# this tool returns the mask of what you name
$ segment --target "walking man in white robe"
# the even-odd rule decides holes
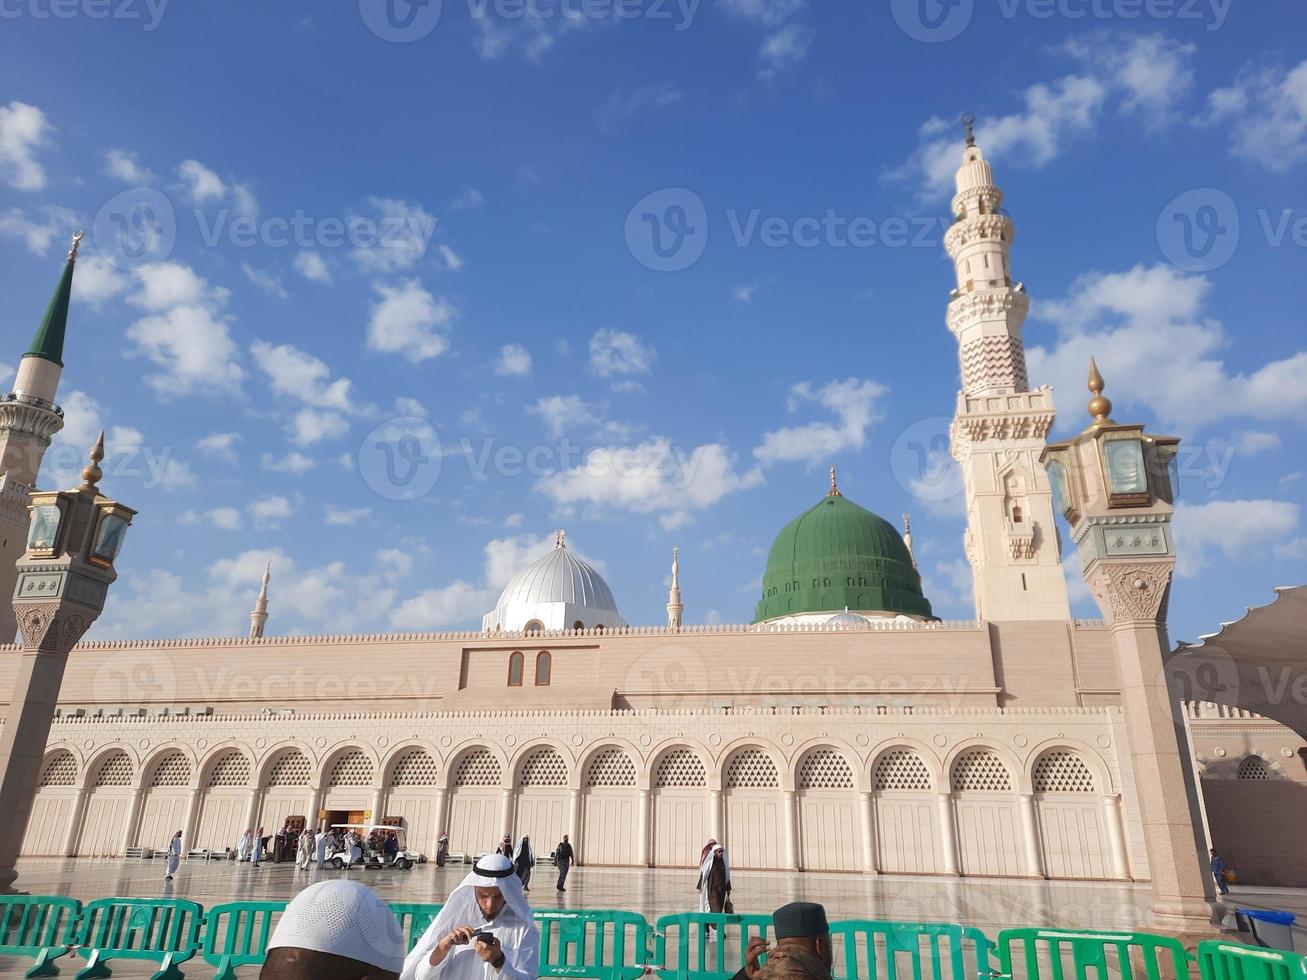
[[[326,828],[323,826],[315,836],[316,865],[319,870],[324,869],[328,840],[328,834]]]
[[[237,842],[236,853],[236,860],[239,862],[245,862],[249,857],[251,852],[253,841],[253,828],[247,828]]]
[[[298,837],[296,861],[298,870],[307,870],[311,862],[315,843],[315,839],[311,830],[305,827]]]
[[[441,912],[418,941],[405,961],[402,980],[538,980],[540,935],[510,858],[497,854],[483,856],[460,885],[451,892]]]
[[[167,859],[164,880],[172,880],[179,866],[181,854],[182,838],[182,831],[178,830],[171,839],[167,848]]]

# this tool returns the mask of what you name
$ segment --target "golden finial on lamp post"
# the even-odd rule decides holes
[[[1105,387],[1105,382],[1096,364],[1095,359],[1091,356],[1089,368],[1088,389],[1093,395],[1088,404],[1088,410],[1093,418],[1090,428],[1098,428],[1102,426],[1115,424],[1110,417],[1112,402],[1102,394]]]
[[[837,486],[836,467],[832,464],[829,469],[830,479],[830,483],[827,495],[829,497],[842,495]]]
[[[83,483],[78,487],[78,491],[89,492],[98,492],[97,484],[104,474],[98,464],[104,457],[104,434],[102,431],[90,453],[90,463],[82,471]]]

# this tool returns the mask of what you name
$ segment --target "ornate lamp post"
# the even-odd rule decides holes
[[[1056,505],[1068,521],[1087,582],[1109,624],[1116,647],[1123,711],[1154,894],[1152,911],[1159,924],[1181,933],[1205,933],[1218,921],[1213,880],[1207,866],[1201,812],[1179,698],[1168,686],[1166,612],[1175,555],[1171,526],[1176,491],[1170,472],[1180,439],[1146,434],[1142,425],[1119,425],[1110,418],[1111,402],[1102,395],[1104,381],[1091,358],[1089,380],[1091,425],[1076,438],[1047,446],[1041,455],[1054,489]]]
[[[22,650],[6,720],[0,739],[0,797],[9,816],[0,822],[0,891],[10,891],[17,876],[15,865],[26,829],[69,652],[99,616],[116,575],[114,564],[135,511],[98,493],[104,449],[102,433],[83,472],[83,483],[72,491],[32,493],[29,506],[31,517],[25,554],[16,562],[18,573],[12,604],[21,635]]]

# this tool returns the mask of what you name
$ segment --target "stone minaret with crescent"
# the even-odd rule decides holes
[[[684,607],[682,603],[679,576],[679,547],[674,547],[671,571],[671,582],[667,607],[668,623],[669,628],[680,629],[682,625],[682,619]]]
[[[54,435],[64,427],[63,412],[55,402],[63,365],[62,359],[75,263],[82,233],[75,234],[56,290],[28,350],[23,354],[11,392],[0,397],[0,643],[12,642],[17,628],[11,603],[17,576],[15,562],[24,553],[29,517],[27,508],[31,491],[36,487],[43,456]]]
[[[967,510],[966,553],[973,570],[976,613],[981,620],[1063,620],[1071,615],[1061,563],[1051,486],[1039,460],[1055,415],[1050,387],[1030,388],[1021,331],[1030,303],[1024,286],[1013,279],[1010,256],[1015,224],[1002,206],[1003,196],[969,126],[952,205],[954,220],[945,237],[945,247],[956,268],[956,284],[949,301],[946,323],[958,340],[962,385],[950,434],[951,453],[962,468]]]
[[[266,561],[260,589],[250,616],[251,625],[249,634],[251,638],[262,638],[269,617],[268,606],[271,558]]]

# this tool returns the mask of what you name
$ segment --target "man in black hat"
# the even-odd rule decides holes
[[[755,937],[749,941],[745,965],[731,980],[792,980],[803,977],[813,980],[831,980],[833,964],[833,950],[825,908],[818,903],[792,902],[773,912],[773,925],[777,944],[768,948],[765,938]],[[760,966],[758,961],[764,953],[767,957],[767,964]]]

